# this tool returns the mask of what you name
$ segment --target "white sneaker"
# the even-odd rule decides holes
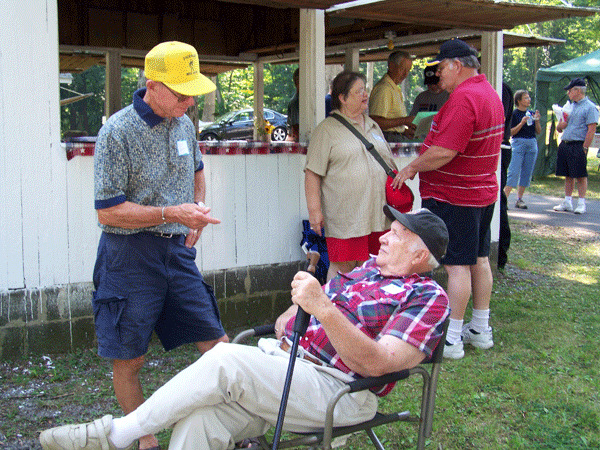
[[[574,211],[575,214],[582,214],[586,212],[586,207],[585,203],[578,203],[578,204]]]
[[[58,427],[43,431],[40,435],[39,440],[44,450],[118,450],[110,440],[109,436],[111,429],[112,415],[105,415],[105,416],[92,422],[76,425],[67,425]],[[129,448],[133,448],[133,444]]]
[[[488,331],[481,332],[477,332],[470,327],[470,323],[463,326],[462,333],[462,339],[465,344],[470,344],[475,347],[483,349],[489,349],[494,345],[493,340],[493,336],[491,326]]]
[[[558,205],[553,207],[553,210],[556,211],[564,211],[571,212],[573,211],[573,207],[571,203],[572,202],[563,201],[562,203]]]
[[[444,346],[443,357],[453,359],[460,359],[464,357],[464,345],[462,341],[454,344],[450,344],[447,340]]]

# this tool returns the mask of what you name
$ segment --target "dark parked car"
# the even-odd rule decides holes
[[[254,120],[253,109],[243,109],[245,110],[234,111],[226,114],[221,117],[215,122],[204,127],[200,131],[200,140],[210,141],[217,140],[248,140],[253,138]],[[264,109],[264,118],[272,125],[271,136],[271,141],[284,141],[287,136],[287,116],[269,109]]]

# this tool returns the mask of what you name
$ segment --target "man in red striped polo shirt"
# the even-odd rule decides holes
[[[489,261],[490,239],[490,226],[499,189],[496,175],[504,127],[504,113],[501,99],[484,75],[478,73],[480,66],[475,49],[459,39],[443,42],[436,58],[427,64],[438,64],[437,72],[442,86],[451,96],[434,118],[430,131],[421,148],[419,157],[400,172],[393,183],[397,187],[419,173],[422,205],[441,217],[447,226],[450,238],[447,254],[441,261],[448,274],[448,296],[452,310],[444,356],[458,360],[464,356],[464,342],[483,349],[493,347],[492,329],[489,325],[489,310],[493,279]],[[465,325],[463,319],[470,296],[474,296],[472,320]]]

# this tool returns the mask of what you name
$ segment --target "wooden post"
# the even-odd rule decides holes
[[[326,93],[323,81],[325,77],[325,62],[324,41],[325,37],[324,24],[324,10],[300,9],[300,38],[299,53],[300,81],[299,87],[300,97],[299,107],[300,123],[300,131],[299,142],[307,142],[319,122],[325,118],[325,106],[324,98]]]
[[[107,118],[121,109],[121,57],[120,52],[111,50],[106,53],[106,78],[105,117]]]

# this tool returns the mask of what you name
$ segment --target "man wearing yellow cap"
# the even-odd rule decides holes
[[[205,205],[205,189],[204,164],[196,141],[194,124],[184,113],[195,104],[195,96],[214,91],[215,85],[200,72],[197,52],[192,46],[179,42],[165,42],[154,47],[145,58],[146,87],[135,92],[132,104],[110,117],[99,132],[95,149],[95,206],[102,231],[94,272],[95,291],[93,301],[99,355],[113,360],[113,383],[117,399],[126,414],[134,410],[144,401],[139,375],[153,330],[167,351],[192,341],[203,354],[219,342],[227,342],[228,338],[222,326],[215,297],[210,286],[205,283],[195,263],[196,251],[194,247],[204,227],[221,221],[210,216],[210,208]],[[139,439],[139,449],[159,448],[155,436],[149,435]]]

